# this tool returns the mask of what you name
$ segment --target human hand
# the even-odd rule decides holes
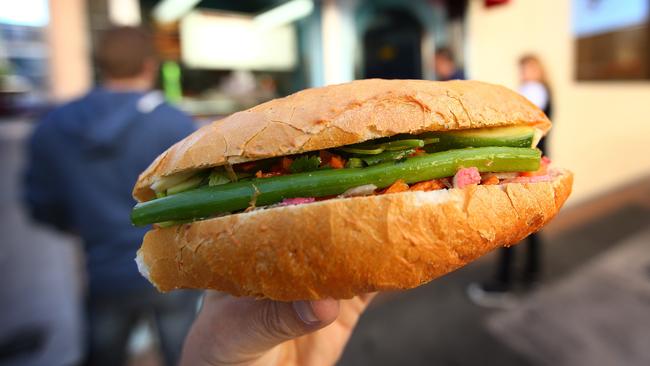
[[[252,366],[257,365],[332,365],[338,360],[359,317],[375,294],[359,296],[349,300],[322,300],[307,302],[280,302],[268,300],[257,300],[249,298],[237,298],[217,292],[206,292],[202,309],[194,323],[186,340],[180,365],[199,365],[203,366],[238,365]]]

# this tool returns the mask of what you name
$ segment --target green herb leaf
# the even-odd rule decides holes
[[[314,171],[318,169],[321,163],[320,157],[316,156],[301,156],[294,160],[290,167],[291,173],[296,173]]]

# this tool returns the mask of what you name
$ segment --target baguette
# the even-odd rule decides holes
[[[146,234],[136,259],[139,270],[161,291],[189,288],[221,290],[237,296],[250,296],[284,301],[347,298],[367,292],[413,288],[452,271],[498,247],[512,245],[539,229],[555,216],[571,192],[573,174],[567,170],[545,166],[547,177],[534,183],[525,180],[496,181],[495,185],[457,185],[465,187],[422,191],[412,191],[356,197],[338,197],[289,206],[276,205],[241,212],[237,206],[231,214],[215,217],[212,210],[190,218],[198,221],[163,228],[157,225]],[[305,90],[232,115],[202,128],[162,153],[140,176],[133,190],[133,197],[140,202],[154,199],[156,182],[179,181],[212,167],[226,166],[232,174],[232,164],[334,148],[393,135],[490,127],[527,125],[537,128],[540,135],[546,134],[552,125],[542,111],[522,96],[504,87],[475,81],[436,82],[416,80],[362,80],[344,84]],[[208,189],[210,195],[223,198],[223,191]],[[184,199],[178,196],[166,199]]]

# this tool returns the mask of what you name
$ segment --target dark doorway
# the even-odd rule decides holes
[[[363,37],[364,57],[363,78],[408,79],[422,79],[421,45],[422,27],[418,19],[406,11],[399,9],[389,9],[379,12],[371,22]]]

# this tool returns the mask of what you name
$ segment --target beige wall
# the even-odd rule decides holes
[[[89,29],[87,24],[86,5],[86,0],[50,0],[49,4],[50,12],[50,24],[48,28],[48,40],[50,52],[50,95],[53,100],[58,102],[65,101],[83,94],[90,87],[92,82],[90,56],[87,40]]]
[[[549,72],[554,94],[554,127],[551,140],[551,156],[554,162],[572,169],[576,175],[572,203],[576,202],[630,181],[650,174],[650,82],[574,82],[573,77],[573,43],[571,33],[570,0],[515,0],[506,5],[485,9],[483,1],[471,0],[468,19],[467,56],[469,77],[502,84],[516,89],[518,80],[517,60],[523,53],[533,52],[541,56]]]

